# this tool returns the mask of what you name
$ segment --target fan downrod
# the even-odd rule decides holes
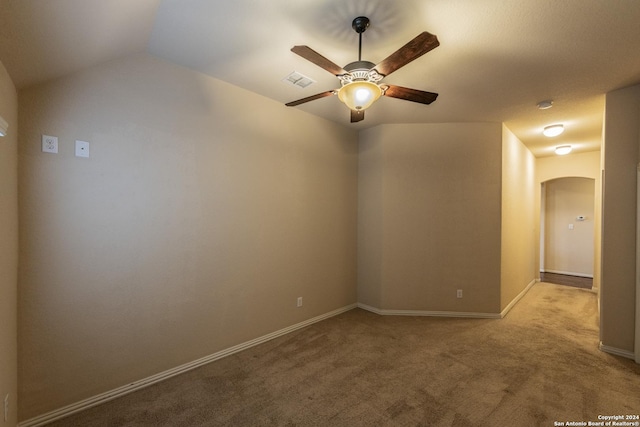
[[[361,56],[362,52],[362,33],[369,27],[370,21],[368,17],[360,16],[355,18],[352,22],[352,28],[358,33],[359,37],[358,62],[362,60]]]

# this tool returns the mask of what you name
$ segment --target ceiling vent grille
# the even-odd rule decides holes
[[[288,84],[300,87],[301,88],[305,88],[316,82],[308,77],[296,71],[295,71],[286,76],[282,81]]]

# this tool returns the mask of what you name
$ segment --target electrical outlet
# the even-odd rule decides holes
[[[301,307],[303,304],[303,299],[302,297],[298,297],[297,300],[297,307]]]
[[[462,289],[458,289],[456,294],[457,298],[463,298],[463,291]]]
[[[58,138],[54,136],[44,135],[42,135],[42,150],[43,152],[52,153],[58,153]]]
[[[4,420],[5,422],[8,421],[9,413],[9,394],[7,394],[4,399]]]

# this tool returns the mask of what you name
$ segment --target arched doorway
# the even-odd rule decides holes
[[[541,182],[540,223],[540,272],[541,280],[559,284],[592,289],[594,274],[596,220],[595,209],[595,199],[596,184],[594,178],[574,177],[564,177]]]

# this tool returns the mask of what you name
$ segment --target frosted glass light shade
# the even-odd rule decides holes
[[[550,137],[554,137],[559,135],[564,132],[564,128],[562,124],[554,124],[556,125],[551,125],[544,128],[543,133],[545,136]]]
[[[345,85],[338,91],[338,98],[352,110],[360,111],[368,108],[381,96],[382,91],[378,85],[374,83],[366,81],[356,81]]]
[[[556,147],[555,152],[558,155],[564,155],[569,154],[572,150],[572,146],[570,145],[562,145],[564,146],[560,146]]]

